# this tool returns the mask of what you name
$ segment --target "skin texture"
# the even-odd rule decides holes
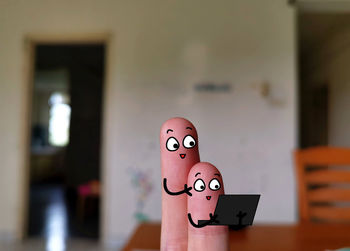
[[[194,188],[191,190],[192,196],[188,196],[188,217],[192,219],[194,224],[198,224],[198,220],[208,220],[207,223],[215,219],[215,216],[210,217],[210,214],[214,214],[215,209],[219,195],[224,194],[224,186],[221,174],[216,167],[209,163],[205,162],[201,162],[196,164],[192,167],[188,176],[188,185]],[[223,226],[199,225],[193,226],[188,219],[188,251],[229,251],[228,242],[228,226]],[[200,179],[204,182],[204,187],[202,182],[198,181],[196,186],[196,181]],[[218,182],[212,180],[216,179]],[[216,185],[219,183],[219,187]]]
[[[183,118],[173,118],[168,120],[162,125],[160,133],[161,166],[162,182],[162,214],[161,237],[161,251],[187,251],[188,232],[187,223],[187,201],[188,194],[194,190],[186,189],[188,174],[192,166],[200,161],[198,147],[198,137],[196,129],[191,122]],[[166,185],[164,190],[164,179],[166,179]],[[188,193],[183,193],[184,188]],[[185,139],[187,135],[191,136]],[[179,147],[174,147],[175,144]],[[171,139],[172,137],[177,140]]]

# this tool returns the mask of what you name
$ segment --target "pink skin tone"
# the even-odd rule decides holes
[[[188,185],[194,188],[191,190],[192,196],[187,196],[187,201],[188,211],[194,223],[198,225],[198,220],[210,220],[210,214],[214,214],[215,209],[219,195],[224,194],[224,187],[222,177],[217,168],[211,164],[206,162],[201,162],[194,165],[191,169],[188,176]],[[214,226],[208,225],[201,228],[194,227],[188,220],[188,251],[229,251],[228,240],[228,226]]]
[[[198,137],[196,129],[191,122],[183,118],[173,118],[168,120],[162,125],[160,133],[161,166],[162,184],[162,214],[161,237],[161,251],[187,251],[188,238],[187,217],[187,193],[182,193],[178,195],[170,195],[169,192],[177,193],[183,191],[187,182],[188,174],[192,166],[200,161],[198,147]],[[164,179],[166,179],[166,183],[167,193],[164,188]],[[186,190],[192,193],[193,189]]]

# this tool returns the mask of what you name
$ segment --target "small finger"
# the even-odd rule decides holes
[[[200,162],[193,166],[190,171],[187,184],[193,187],[192,197],[188,197],[188,211],[191,215],[194,223],[198,225],[198,220],[208,220],[208,215],[211,221],[215,221],[218,216],[214,214],[216,204],[220,194],[224,194],[224,190],[222,178],[220,173],[214,165],[204,162]],[[202,228],[197,228],[188,222],[188,251],[227,251],[229,247],[228,242],[228,226],[218,226],[208,225]]]

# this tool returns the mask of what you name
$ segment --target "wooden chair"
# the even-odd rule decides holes
[[[295,162],[298,181],[299,210],[301,221],[315,221],[338,222],[350,222],[350,149],[330,147],[314,147],[295,151]]]

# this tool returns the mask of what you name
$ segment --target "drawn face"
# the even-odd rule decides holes
[[[198,156],[198,138],[196,130],[192,123],[185,119],[181,118],[174,118],[169,120],[164,123],[161,129],[160,139],[161,151],[162,157],[169,158],[173,161],[183,161],[177,164],[183,163],[187,160],[191,161],[192,156]]]
[[[220,173],[216,167],[209,163],[204,162],[200,162],[193,166],[189,173],[188,180],[188,185],[193,187],[192,193],[194,198],[197,200],[210,202],[215,201],[215,205],[220,194],[224,194],[223,181]]]

